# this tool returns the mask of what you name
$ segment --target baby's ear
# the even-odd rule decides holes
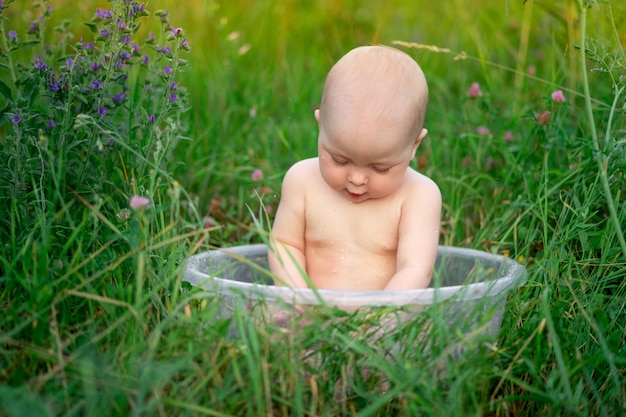
[[[424,128],[423,128],[420,133],[418,137],[415,142],[412,153],[412,156],[411,158],[412,160],[415,156],[417,149],[419,146],[424,137],[428,134],[428,130]]]
[[[315,108],[314,113],[315,118],[317,121],[319,125],[320,119],[320,112],[319,108],[317,109],[316,110]]]

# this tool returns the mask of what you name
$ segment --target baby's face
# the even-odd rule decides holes
[[[350,201],[356,203],[372,199],[378,199],[390,196],[403,184],[407,168],[423,135],[413,138],[408,136],[412,130],[393,120],[384,120],[379,117],[374,120],[356,110],[330,116],[324,121],[316,111],[316,117],[320,125],[320,131],[318,141],[318,150],[320,169],[323,178],[330,187]]]

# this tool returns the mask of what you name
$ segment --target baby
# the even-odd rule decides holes
[[[410,56],[394,48],[383,46],[364,46],[350,51],[336,63],[327,76],[319,109],[314,112],[319,127],[318,144],[318,157],[297,162],[287,172],[283,180],[281,200],[277,210],[270,239],[269,261],[272,272],[277,276],[276,285],[305,288],[311,285],[318,289],[370,291],[426,288],[431,280],[438,247],[441,210],[441,192],[435,183],[409,166],[420,143],[428,132],[423,126],[428,97],[427,83],[419,66]]]

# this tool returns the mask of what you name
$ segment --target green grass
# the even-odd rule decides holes
[[[178,77],[188,92],[189,110],[182,115],[182,139],[159,170],[142,170],[142,157],[106,160],[108,193],[82,190],[68,192],[31,174],[22,193],[1,183],[0,311],[0,415],[188,415],[193,416],[322,415],[490,415],[621,415],[626,406],[626,259],[619,235],[626,227],[626,125],[624,85],[625,6],[616,0],[591,6],[583,17],[575,1],[508,1],[386,2],[344,0],[331,2],[243,1],[226,2],[154,0],[148,9],[169,9],[171,25],[184,28],[191,45],[189,68]],[[399,46],[417,59],[429,79],[431,101],[427,117],[428,137],[418,151],[420,169],[439,183],[444,199],[441,243],[505,254],[527,264],[529,283],[510,295],[498,341],[459,337],[460,330],[448,328],[437,308],[425,312],[400,331],[372,342],[354,329],[379,326],[377,311],[348,314],[324,309],[306,318],[314,323],[299,330],[256,325],[247,310],[234,315],[239,338],[226,337],[230,323],[218,318],[219,299],[180,283],[184,261],[190,254],[216,247],[263,241],[252,217],[261,204],[276,208],[283,173],[296,160],[315,155],[317,130],[313,116],[328,69],[344,52],[357,45],[399,41],[449,48],[450,52]],[[81,23],[107,2],[54,2],[53,22],[71,18],[75,32],[88,33]],[[153,189],[153,207],[121,223],[114,216],[141,187]],[[30,23],[30,3],[13,2],[7,26]],[[479,82],[484,96],[470,100],[465,94],[472,82]],[[564,89],[567,102],[552,103],[551,92]],[[534,116],[551,110],[551,122],[539,126]],[[217,227],[203,232],[203,215],[214,217]],[[254,183],[250,173],[260,167],[264,179]],[[13,161],[1,161],[0,170],[14,170]],[[478,134],[478,126],[488,127],[490,135]],[[5,119],[0,138],[11,129]],[[455,351],[461,342],[470,348]],[[307,352],[319,352],[314,361]]]

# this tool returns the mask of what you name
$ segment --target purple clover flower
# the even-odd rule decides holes
[[[262,170],[258,169],[256,169],[252,172],[251,177],[252,181],[258,182],[259,181],[263,178],[263,174]]]
[[[150,199],[146,197],[142,196],[135,195],[131,197],[129,204],[131,209],[136,210],[142,209],[150,206]]]
[[[116,215],[119,219],[126,220],[130,218],[131,213],[129,209],[125,208],[122,208]]]
[[[565,95],[564,94],[562,90],[555,90],[551,95],[551,99],[556,103],[562,103],[566,101]]]
[[[466,95],[470,98],[475,98],[479,97],[483,95],[482,91],[481,91],[479,83],[475,82],[473,82],[468,90],[467,89]]]

